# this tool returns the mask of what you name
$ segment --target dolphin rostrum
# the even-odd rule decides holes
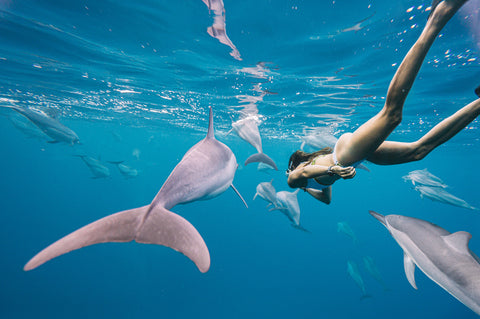
[[[53,118],[48,116],[41,112],[32,110],[14,105],[0,105],[0,106],[10,108],[14,110],[20,114],[24,116],[34,124],[44,133],[53,139],[53,140],[48,143],[53,143],[64,142],[72,145],[76,143],[79,143],[79,139],[77,135],[74,131],[62,124],[57,120]]]
[[[432,280],[465,305],[476,313],[480,315],[480,267],[479,258],[467,247],[472,235],[464,231],[452,233],[434,224],[420,219],[398,215],[389,215],[385,216],[370,210],[370,214],[383,224],[404,251],[404,267],[408,281],[417,290],[414,274],[416,265]]]
[[[232,183],[238,165],[232,151],[224,144],[216,140],[214,136],[212,108],[210,108],[209,124],[207,136],[191,148],[173,170],[150,205],[116,213],[98,220],[79,229],[55,242],[37,254],[25,265],[24,270],[31,270],[53,258],[79,248],[99,243],[112,242],[127,242],[135,240],[140,243],[147,243],[167,246],[182,253],[192,260],[201,272],[207,272],[210,266],[210,257],[208,249],[203,239],[196,229],[184,218],[170,211],[174,206],[199,200],[205,200],[219,195],[231,186],[240,197]]]

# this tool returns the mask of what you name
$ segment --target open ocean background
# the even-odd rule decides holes
[[[417,292],[409,285],[403,270],[403,252],[384,227],[368,214],[369,209],[384,214],[401,214],[431,221],[452,232],[463,230],[472,233],[470,248],[480,255],[480,213],[421,198],[412,185],[401,178],[410,171],[425,168],[449,185],[448,191],[479,208],[480,148],[478,120],[420,162],[386,167],[366,163],[372,172],[359,170],[354,180],[337,182],[333,188],[333,201],[328,207],[302,192],[298,194],[302,224],[311,234],[292,228],[284,214],[269,212],[263,199],[252,200],[258,183],[272,180],[277,191],[289,190],[284,173],[290,154],[300,147],[302,135],[317,128],[327,128],[336,135],[353,130],[381,109],[391,77],[427,21],[429,1],[404,1],[224,0],[224,15],[217,15],[217,21],[224,21],[230,45],[224,45],[207,33],[217,13],[200,0],[168,1],[50,1],[0,0],[0,102],[58,114],[59,120],[79,134],[82,145],[51,144],[48,137],[27,135],[12,124],[21,117],[11,109],[0,107],[0,200],[1,204],[0,243],[0,318],[466,318],[478,317],[416,269]],[[76,229],[108,214],[149,204],[183,154],[206,134],[208,106],[213,106],[216,137],[231,148],[240,164],[233,183],[251,206],[247,210],[231,189],[211,200],[173,207],[172,211],[187,218],[201,233],[211,253],[211,269],[204,275],[183,255],[161,246],[132,243],[111,243],[92,246],[61,256],[28,273],[21,270],[26,262],[47,245]],[[430,51],[406,103],[403,121],[389,139],[403,141],[415,141],[434,125],[475,98],[474,89],[480,84],[479,1],[475,10],[462,10],[450,21]],[[264,151],[278,164],[280,171],[259,171],[256,164],[243,166],[244,160],[257,151],[234,133],[226,134],[245,108],[257,108]],[[111,177],[96,180],[80,158],[73,155],[87,155],[106,161],[120,161],[141,171],[136,178],[126,179],[109,163]],[[361,300],[361,291],[347,273],[348,260],[357,262],[370,298]],[[381,273],[387,290],[371,277],[361,262],[364,256],[372,256]],[[358,237],[358,245],[336,228],[339,221],[347,222]]]

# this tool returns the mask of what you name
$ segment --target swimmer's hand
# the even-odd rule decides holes
[[[331,170],[332,172],[337,175],[344,179],[352,179],[356,174],[356,169],[352,166],[344,167],[336,165],[331,168]]]

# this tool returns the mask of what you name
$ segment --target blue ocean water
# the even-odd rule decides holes
[[[480,213],[422,198],[403,178],[409,171],[426,168],[449,185],[449,192],[480,208],[477,185],[479,149],[478,120],[420,162],[386,167],[366,163],[371,172],[359,170],[355,179],[335,183],[332,203],[326,206],[300,191],[301,223],[310,234],[291,227],[287,218],[278,212],[269,212],[264,201],[253,198],[258,183],[272,180],[277,191],[289,190],[284,173],[290,154],[301,146],[301,137],[318,129],[328,129],[336,136],[355,129],[381,109],[391,77],[422,29],[429,14],[429,1],[303,1],[299,0],[215,1],[200,1],[0,1],[0,102],[52,113],[80,136],[81,146],[49,142],[51,138],[18,127],[23,118],[10,109],[0,108],[0,199],[2,203],[0,285],[0,317],[5,318],[138,318],[142,317],[183,318],[476,318],[475,314],[416,269],[417,291],[412,288],[404,275],[402,251],[385,228],[367,213],[371,210],[426,219],[452,232],[463,230],[472,233],[471,250],[480,254]],[[59,257],[28,273],[21,270],[27,261],[44,247],[83,225],[116,212],[149,204],[183,154],[206,134],[208,107],[213,106],[217,138],[231,148],[240,164],[233,183],[250,205],[247,210],[231,189],[211,200],[180,205],[172,210],[188,219],[202,235],[211,253],[211,269],[203,275],[187,257],[165,247],[132,243],[113,243],[90,246]],[[480,84],[478,2],[475,10],[463,9],[450,21],[432,47],[406,103],[403,122],[391,136],[391,140],[415,141],[443,118],[475,99],[474,89]],[[259,171],[256,164],[241,164],[256,150],[233,133],[226,134],[246,110],[257,110],[263,149],[279,166],[279,171]],[[137,177],[126,179],[109,163],[110,178],[96,179],[77,155],[86,155],[106,161],[122,161],[140,171]],[[361,299],[362,292],[347,273],[347,261],[357,262],[370,298]],[[371,255],[379,269],[387,290],[368,274],[361,259]],[[358,237],[358,245],[337,229],[337,222],[347,222]]]

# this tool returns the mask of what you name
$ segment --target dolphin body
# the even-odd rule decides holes
[[[293,192],[283,191],[277,192],[276,195],[278,206],[270,209],[270,211],[276,210],[280,211],[287,216],[287,217],[292,223],[291,225],[295,228],[308,232],[308,231],[300,225],[300,210],[298,201],[297,196],[299,189]]]
[[[370,295],[368,295],[366,291],[364,282],[357,265],[355,262],[351,261],[347,261],[347,272],[361,290],[362,294],[361,299],[362,299],[370,297]]]
[[[14,110],[20,114],[24,116],[34,124],[44,133],[54,140],[48,142],[50,143],[55,143],[62,142],[73,145],[79,143],[79,139],[76,133],[72,130],[59,122],[59,121],[40,112],[21,107],[14,105],[0,105],[1,106],[10,108]]]
[[[447,188],[447,185],[438,177],[432,174],[425,168],[426,169],[420,170],[415,170],[410,172],[406,175],[401,178],[405,181],[411,181],[411,182],[414,186],[417,184],[423,185],[443,188]]]
[[[208,249],[203,239],[196,229],[184,218],[170,211],[174,206],[200,200],[205,200],[222,194],[230,185],[241,198],[232,183],[238,165],[232,151],[224,144],[216,140],[214,136],[212,111],[210,107],[209,126],[207,136],[191,148],[187,152],[171,173],[152,202],[148,205],[116,213],[98,220],[79,229],[55,242],[37,254],[25,265],[24,270],[28,271],[37,267],[51,259],[76,249],[99,243],[135,241],[141,243],[157,244],[169,247],[184,254],[193,261],[201,272],[207,272],[210,266],[210,257]]]
[[[375,262],[373,258],[369,256],[365,256],[364,258],[363,256],[363,263],[365,267],[368,272],[375,280],[381,284],[385,291],[389,290],[385,283]]]
[[[389,215],[385,216],[370,210],[370,214],[383,224],[404,251],[404,267],[407,278],[412,287],[417,289],[414,276],[415,264],[433,281],[457,299],[476,313],[480,315],[480,267],[479,258],[467,247],[472,234],[462,231],[452,233],[434,224],[420,219],[398,215]]]
[[[344,222],[338,222],[337,225],[337,232],[341,232],[345,234],[352,239],[352,240],[356,245],[358,244],[358,240],[355,234],[351,228],[348,223]]]
[[[421,198],[427,197],[434,201],[437,201],[443,203],[448,204],[459,207],[473,210],[477,210],[479,209],[469,204],[464,200],[457,197],[451,194],[444,189],[439,187],[434,187],[423,185],[417,185],[414,189],[420,193]]]
[[[138,176],[138,170],[123,164],[123,161],[110,161],[109,163],[116,165],[120,173],[126,178],[133,178]]]
[[[268,206],[273,204],[274,208],[278,206],[277,201],[277,195],[272,183],[273,179],[269,182],[263,182],[257,185],[256,190],[256,192],[253,198],[254,201],[257,196],[259,196],[269,203]]]
[[[253,116],[249,116],[232,123],[232,128],[239,136],[241,138],[250,144],[255,147],[258,153],[252,155],[245,161],[244,165],[255,162],[262,162],[271,166],[276,170],[278,169],[274,161],[264,153],[263,154],[261,137],[259,132],[258,127],[256,120]]]
[[[103,165],[101,161],[92,157],[83,155],[74,155],[81,158],[90,170],[94,176],[92,178],[96,179],[101,178],[106,178],[110,176],[110,172],[109,168],[104,165]]]

